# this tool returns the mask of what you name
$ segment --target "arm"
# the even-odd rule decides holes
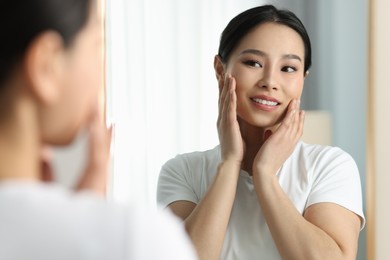
[[[219,259],[226,231],[233,205],[236,192],[238,178],[239,166],[227,162],[222,162],[219,166],[216,176],[213,183],[210,187],[205,196],[197,205],[191,202],[185,201],[178,201],[168,205],[174,214],[185,220],[185,227],[199,255],[200,259]]]
[[[219,259],[232,209],[235,197],[241,162],[243,155],[243,144],[237,120],[236,112],[235,80],[230,77],[226,80],[226,86],[220,81],[219,119],[217,123],[221,148],[221,163],[219,164],[215,178],[205,196],[198,205],[187,201],[178,201],[168,205],[174,213],[185,221],[186,230],[194,244],[201,259]]]
[[[312,205],[305,211],[304,216],[300,214],[286,195],[278,183],[276,176],[270,176],[269,179],[256,180],[256,190],[262,210],[276,245],[283,259],[356,259],[357,243],[360,227],[360,220],[358,216],[352,212],[336,204],[330,203],[320,203]]]
[[[277,170],[291,153],[302,133],[303,125],[303,113],[294,113],[298,108],[297,104],[292,104],[284,120],[279,128],[264,144],[257,155],[253,167],[253,178],[258,200],[278,250],[283,259],[356,259],[357,243],[360,226],[360,219],[356,214],[336,204],[330,203],[316,203],[305,210],[303,217],[298,211],[282,189],[275,174]]]

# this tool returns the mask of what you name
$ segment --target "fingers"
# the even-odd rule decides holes
[[[225,79],[222,77],[219,79],[218,80],[219,93],[220,95],[222,91],[225,83]]]
[[[296,119],[297,111],[298,109],[299,111],[299,101],[295,99],[293,99],[290,103],[289,105],[288,112],[286,120],[287,125],[288,124],[294,124]]]
[[[220,111],[221,105],[220,107],[221,103],[221,100],[223,100],[222,97],[223,95],[224,85],[226,81],[225,80],[221,78],[222,79],[218,80],[219,94],[218,104],[219,106],[219,112],[222,112]]]
[[[223,108],[225,104],[227,94],[230,87],[230,84],[229,77],[227,77],[223,80],[223,84],[222,86],[220,85],[219,105],[219,113],[221,116]]]
[[[77,190],[81,190],[85,189],[90,190],[96,193],[101,195],[105,195],[108,177],[108,168],[110,156],[110,149],[113,127],[108,128],[104,125],[101,114],[97,112],[91,116],[89,124],[89,152],[87,164],[84,173],[75,189]]]
[[[301,110],[299,114],[299,125],[298,130],[299,138],[301,138],[303,133],[304,125],[305,115],[305,111],[303,110]]]
[[[237,108],[237,104],[236,87],[236,83],[235,78],[231,77],[229,79],[229,97],[230,101],[228,105],[227,118],[229,123],[232,123],[236,121],[237,119],[237,112],[236,114]]]
[[[300,137],[301,137],[303,132],[304,118],[304,111],[300,111],[300,101],[295,99],[293,99],[290,103],[288,107],[286,115],[281,124],[281,125],[278,130],[280,130],[280,134],[288,137],[294,141],[298,141]]]
[[[236,110],[235,112],[236,105],[236,101],[235,90],[236,85],[235,80],[231,75],[227,75],[227,76],[224,81],[225,83],[220,93],[219,102],[219,111],[218,124],[219,124],[221,120],[228,120],[228,119],[233,117],[234,116],[234,121],[235,119]],[[233,115],[229,115],[229,112],[233,112],[235,114]]]
[[[230,76],[226,79],[227,83],[223,90],[220,109],[220,119],[225,121],[223,122],[228,123],[233,123],[237,121],[236,111],[237,105],[237,99],[235,89],[236,91],[236,82],[234,78]]]
[[[230,75],[225,78],[225,84],[220,94],[219,113],[217,124],[218,132],[221,148],[222,160],[228,160],[241,161],[243,156],[244,143],[243,143],[237,118],[237,114],[236,111],[237,107],[236,86],[236,82],[234,78]]]
[[[228,77],[225,82],[227,82],[226,86],[224,87],[222,99],[221,114],[222,120],[226,121],[227,117],[227,113],[229,110],[230,105],[231,101],[230,88],[231,90],[231,81],[230,77]]]
[[[295,141],[298,141],[301,137],[303,133],[304,119],[304,114],[305,114],[303,110],[300,110],[300,102],[298,99],[297,104],[296,111],[294,115],[292,130],[293,133],[292,133],[295,138]]]
[[[105,127],[100,118],[100,115],[96,115],[94,119],[92,119],[89,130],[90,135],[89,138],[90,162],[94,164],[94,165],[98,165],[108,160],[109,150],[111,141],[112,133],[112,126],[108,127],[109,128]]]

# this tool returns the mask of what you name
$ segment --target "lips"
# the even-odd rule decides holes
[[[250,97],[250,99],[252,102],[253,106],[257,109],[262,111],[269,112],[275,111],[279,109],[279,105],[281,105],[281,102],[280,102],[276,99],[272,97],[263,95],[260,95],[256,96]]]
[[[280,105],[280,102],[276,99],[272,97],[262,95],[262,96],[251,97],[250,99],[254,102],[261,105],[269,106],[274,107]]]
[[[279,103],[278,102],[266,100],[258,98],[251,98],[251,100],[257,103],[270,106],[277,106]]]

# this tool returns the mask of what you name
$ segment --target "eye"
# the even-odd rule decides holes
[[[253,60],[246,60],[248,61],[244,61],[243,63],[251,67],[260,68],[262,68],[262,64],[260,62]]]
[[[285,72],[290,73],[297,71],[298,70],[294,67],[290,66],[284,66],[281,71]]]

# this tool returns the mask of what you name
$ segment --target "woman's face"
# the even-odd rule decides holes
[[[300,99],[303,88],[304,80],[304,44],[302,39],[299,34],[287,26],[274,23],[265,23],[257,27],[245,36],[234,50],[231,55],[226,65],[225,72],[231,74],[236,80],[237,108],[237,113],[240,118],[251,125],[266,128],[272,127],[279,123],[283,117],[287,107],[292,99]]]
[[[72,141],[81,128],[84,126],[91,115],[97,109],[98,93],[102,83],[102,63],[102,40],[101,21],[97,11],[96,3],[94,3],[90,16],[86,24],[76,36],[70,47],[64,50],[64,68],[60,83],[61,87],[61,91],[59,99],[54,107],[50,109],[49,115],[45,121],[51,122],[48,128],[51,132],[47,141],[54,144],[66,144]]]

